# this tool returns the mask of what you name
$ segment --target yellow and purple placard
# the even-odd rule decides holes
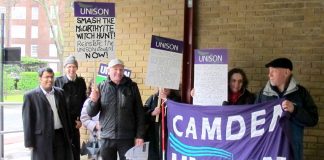
[[[113,59],[115,56],[115,39],[116,35],[115,30],[115,3],[84,2],[74,2],[74,13],[76,26],[75,27],[75,55],[78,60],[89,60],[89,61]]]

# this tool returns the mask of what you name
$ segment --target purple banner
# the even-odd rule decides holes
[[[115,4],[113,3],[108,3],[90,2],[74,2],[74,16],[77,17],[115,17]]]
[[[181,41],[176,40],[162,37],[152,35],[151,46],[151,48],[160,49],[160,50],[164,50],[177,53],[182,53],[183,51],[183,42]]]
[[[289,141],[284,131],[284,127],[287,121],[286,112],[282,111],[280,103],[284,100],[281,99],[273,101],[259,104],[251,105],[223,106],[197,106],[178,103],[168,100],[167,103],[168,108],[167,113],[168,140],[167,157],[168,160],[246,160],[279,160],[290,160],[292,157]]]
[[[228,58],[227,49],[196,49],[195,51],[194,60],[194,64],[228,64]]]

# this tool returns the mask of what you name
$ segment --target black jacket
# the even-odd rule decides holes
[[[96,103],[91,101],[88,103],[87,110],[90,117],[96,116],[100,110],[100,115],[99,120],[101,127],[101,138],[118,139],[123,139],[144,138],[145,131],[144,128],[144,111],[142,102],[141,98],[137,84],[127,77],[123,77],[120,84],[117,85],[111,81],[109,77],[109,78],[98,85],[98,89],[100,93],[100,98]]]
[[[283,93],[279,94],[275,89],[275,87],[271,86],[269,81],[265,87],[261,90],[256,99],[256,103],[260,103],[276,99],[283,98],[290,101],[294,103],[294,110],[289,119],[290,123],[290,133],[292,140],[292,145],[294,152],[294,160],[298,160],[303,159],[303,143],[304,127],[315,126],[318,122],[318,114],[317,107],[312,98],[309,92],[302,86],[297,84],[298,83],[292,77],[286,89]]]
[[[239,105],[250,104],[254,104],[255,99],[255,95],[247,90],[246,88],[241,95],[235,104],[231,104],[229,101],[225,101],[224,100],[223,105]]]
[[[161,119],[162,117],[160,113],[159,117],[159,121],[157,123],[156,120],[156,116],[152,116],[151,114],[157,106],[158,102],[158,94],[160,93],[155,93],[149,97],[145,103],[144,108],[146,111],[146,119],[147,129],[146,133],[145,140],[150,142],[148,160],[157,160],[162,159],[162,154],[160,142],[161,140]],[[172,100],[178,102],[180,102],[181,98],[177,93],[177,91],[171,90],[170,94],[167,97],[168,100]],[[165,144],[166,144],[168,137],[168,132],[167,128],[164,129],[165,137]],[[165,118],[165,124],[167,124],[166,117]]]
[[[33,147],[32,154],[32,160],[54,160],[53,150],[54,134],[55,134],[54,127],[54,121],[52,109],[49,102],[40,87],[28,92],[24,95],[24,99],[22,111],[22,115],[24,132],[24,139],[25,147]],[[73,158],[71,147],[70,138],[72,131],[70,125],[69,116],[67,112],[66,103],[64,97],[64,93],[62,89],[54,87],[55,102],[56,104],[58,115],[63,126],[65,142],[64,146],[67,151],[68,157],[64,160],[72,160]]]
[[[66,75],[65,76],[61,76],[56,78],[55,83],[54,85],[58,87],[63,89],[66,96],[66,98],[65,96],[67,102],[70,115],[71,115],[72,121],[73,122],[75,121],[77,117],[80,117],[81,111],[84,103],[87,97],[86,94],[86,85],[85,81],[83,77],[76,77],[75,81],[69,81]]]

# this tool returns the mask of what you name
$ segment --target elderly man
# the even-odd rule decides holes
[[[289,59],[285,58],[279,58],[272,61],[265,65],[269,70],[269,80],[264,88],[262,89],[257,97],[256,102],[258,103],[280,98],[286,98],[282,103],[282,109],[290,113],[290,133],[292,141],[292,145],[294,157],[294,160],[298,160],[303,159],[303,139],[304,127],[308,127],[315,126],[318,122],[318,114],[317,107],[314,102],[310,94],[303,86],[299,85],[293,77],[292,73],[293,67],[292,63]]]
[[[63,90],[57,87],[53,87],[54,79],[54,71],[50,68],[41,68],[39,74],[40,86],[24,95],[24,100],[22,114],[23,121],[24,135],[25,147],[32,149],[32,153],[31,160],[71,160],[73,159],[70,140],[71,129],[68,117],[67,105],[65,100],[65,96]]]
[[[86,85],[85,81],[83,77],[77,76],[78,64],[77,59],[73,56],[68,56],[65,60],[64,64],[65,74],[66,75],[58,77],[55,81],[55,86],[62,88],[64,90],[66,97],[65,96],[68,106],[69,113],[70,115],[71,127],[73,132],[72,139],[72,149],[74,157],[74,160],[80,160],[80,134],[79,129],[81,126],[80,116],[82,108],[87,96],[86,95]]]
[[[136,83],[129,78],[124,76],[124,63],[118,59],[112,59],[108,65],[108,78],[97,86],[99,87],[92,89],[90,96],[90,100],[87,107],[88,116],[96,116],[98,112],[100,112],[100,116],[99,120],[101,128],[101,134],[100,136],[103,142],[100,152],[102,159],[107,160],[117,160],[117,151],[121,160],[126,160],[125,154],[129,149],[135,145],[140,145],[144,143],[143,137],[145,133],[144,126],[144,111],[138,87]]]

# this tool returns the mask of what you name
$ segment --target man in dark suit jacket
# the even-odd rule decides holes
[[[32,152],[31,160],[72,160],[73,158],[71,147],[70,138],[71,130],[70,126],[69,117],[66,105],[65,96],[63,90],[57,87],[53,87],[54,79],[54,71],[50,68],[43,68],[39,70],[39,74],[40,86],[29,92],[24,95],[24,100],[22,112],[23,123],[24,131],[24,135],[25,147],[30,148]]]

